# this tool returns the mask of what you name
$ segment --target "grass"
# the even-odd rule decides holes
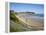
[[[24,31],[23,26],[21,25],[23,25],[21,21],[16,17],[16,13],[12,12],[12,14],[10,11],[10,22],[12,20],[14,23],[11,22],[10,25],[10,32],[15,32]],[[12,23],[13,27],[11,25]]]
[[[19,21],[17,17],[16,18],[16,13],[12,12],[10,12],[10,22],[11,20],[14,21],[16,23],[20,22]],[[16,30],[10,26],[10,32],[13,32],[18,31],[17,27]]]

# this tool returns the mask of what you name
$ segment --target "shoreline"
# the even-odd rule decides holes
[[[21,16],[18,15],[22,20],[27,22],[31,27],[32,25],[32,29],[40,29],[40,30],[44,29],[44,18],[42,17],[35,17],[35,18],[32,16],[31,16],[28,18],[21,15]],[[30,18],[30,19],[29,20],[29,18]]]

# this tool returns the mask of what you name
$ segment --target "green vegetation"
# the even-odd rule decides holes
[[[18,31],[24,31],[23,26],[24,28],[24,25],[16,16],[17,13],[13,13],[15,12],[13,11],[14,12],[10,11],[10,32],[18,32],[16,31],[20,32]],[[13,24],[13,28],[12,26]]]
[[[10,22],[12,19],[13,22],[18,23],[19,21],[17,17],[16,16],[16,12],[15,14],[13,10],[10,10]],[[13,32],[18,31],[16,27],[16,30],[10,26],[10,32]]]
[[[10,20],[13,20],[15,22],[19,22],[18,18],[17,18],[15,13],[11,11],[10,12]]]
[[[27,12],[29,11],[25,12],[18,12],[19,14],[23,14],[34,15],[36,13],[32,12]]]
[[[15,29],[10,26],[10,32],[15,32]]]

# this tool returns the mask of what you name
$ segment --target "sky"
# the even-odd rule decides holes
[[[10,10],[14,10],[16,12],[28,12],[26,11],[30,12],[34,12],[39,14],[43,14],[44,12],[44,5],[42,4],[32,4],[20,3],[10,3]]]

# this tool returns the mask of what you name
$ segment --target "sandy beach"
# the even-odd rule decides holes
[[[37,31],[44,30],[44,18],[42,17],[35,16],[31,15],[27,15],[23,14],[22,16],[22,14],[19,14],[15,16],[19,19],[19,22],[15,22],[12,20],[10,20],[10,31],[12,32],[15,31],[13,32],[19,31],[17,32],[24,31]]]
[[[29,25],[33,28],[31,29],[38,30],[43,30],[44,28],[43,29],[44,25],[44,18],[42,17],[35,16],[29,15],[31,16],[25,15],[16,15],[20,17],[18,18],[20,18],[24,21],[27,22],[25,23]]]

